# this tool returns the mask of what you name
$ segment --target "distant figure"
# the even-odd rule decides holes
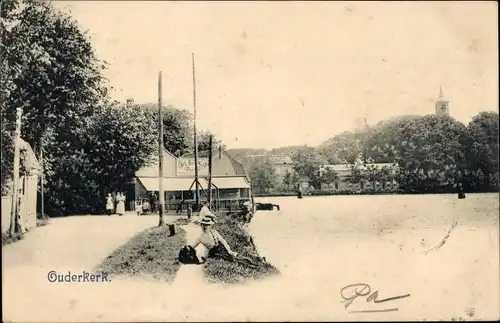
[[[185,202],[185,200],[182,200],[177,209],[176,214],[180,213],[182,212],[182,208]]]
[[[143,200],[141,199],[137,199],[135,203],[135,209],[137,213],[137,215],[142,215],[140,214],[144,211],[142,210],[143,204]]]
[[[188,204],[187,207],[187,212],[188,220],[191,220],[192,214],[192,208],[191,204]]]
[[[153,192],[152,192],[149,197],[149,202],[152,214],[157,212],[157,197],[155,193]]]
[[[244,223],[250,223],[254,213],[253,211],[253,207],[250,201],[245,201],[242,206],[241,212],[242,218],[243,216]]]
[[[458,186],[458,199],[464,199],[466,198],[463,188],[462,183],[459,183]]]
[[[124,215],[125,211],[125,197],[120,191],[117,195],[116,199],[117,201],[116,213],[121,216]]]
[[[113,197],[112,197],[111,193],[108,193],[108,196],[106,198],[106,214],[110,216],[113,214],[114,205],[113,201]]]

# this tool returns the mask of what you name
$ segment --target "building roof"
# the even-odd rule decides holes
[[[269,162],[272,164],[291,164],[293,163],[292,159],[288,156],[269,156]]]
[[[29,144],[29,143],[24,140],[20,137],[20,159],[23,166],[26,170],[28,173],[39,171],[41,170],[41,165],[36,156],[32,148]]]
[[[219,152],[214,152],[212,160],[212,176],[216,177],[233,176],[240,176],[247,177],[247,174],[242,164],[237,161],[227,152],[223,151],[219,159]],[[190,177],[195,175],[184,172],[183,174],[178,173],[178,161],[184,159],[190,159],[194,157],[188,155],[178,158],[168,152],[164,156],[164,163],[165,167],[164,174],[165,177]],[[158,169],[158,156],[152,156],[150,164],[139,169],[135,174],[136,177],[158,177],[159,170]],[[200,175],[200,177],[206,176],[206,174]]]
[[[320,169],[331,169],[337,172],[343,172],[350,171],[352,166],[352,164],[335,164],[331,165],[324,165],[320,166]],[[369,167],[374,167],[380,169],[386,167],[394,169],[395,169],[399,168],[397,164],[389,163],[368,163],[370,164],[366,164],[361,168],[363,169]]]
[[[232,166],[234,170],[235,175],[240,176],[247,176],[247,173],[243,165],[239,162],[232,156],[228,153],[224,151],[223,154],[225,154],[230,161]]]
[[[26,170],[27,176],[33,175],[37,175],[42,169],[41,165],[38,160],[33,150],[29,144],[24,140],[20,137],[20,162],[21,166],[20,175],[25,175],[21,173]],[[9,178],[2,192],[2,196],[5,196],[11,194],[13,179]]]

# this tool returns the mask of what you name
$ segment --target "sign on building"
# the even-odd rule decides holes
[[[195,165],[194,158],[189,158],[183,157],[177,159],[177,176],[195,176]],[[198,158],[198,176],[208,176],[208,158]]]

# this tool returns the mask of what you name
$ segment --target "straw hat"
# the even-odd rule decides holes
[[[208,217],[206,217],[202,219],[200,223],[202,225],[212,225],[216,223],[211,219]]]
[[[243,203],[243,206],[248,206],[252,204],[248,201],[247,201]]]
[[[214,225],[217,221],[217,217],[215,215],[211,214],[207,214],[205,215],[204,215],[202,219],[206,219],[210,221],[214,222]]]

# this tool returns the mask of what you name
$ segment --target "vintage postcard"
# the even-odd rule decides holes
[[[499,224],[498,3],[490,1],[402,2],[280,1],[71,1],[1,0],[1,74],[2,304],[4,322],[144,322],[373,321],[475,321],[500,319]]]

